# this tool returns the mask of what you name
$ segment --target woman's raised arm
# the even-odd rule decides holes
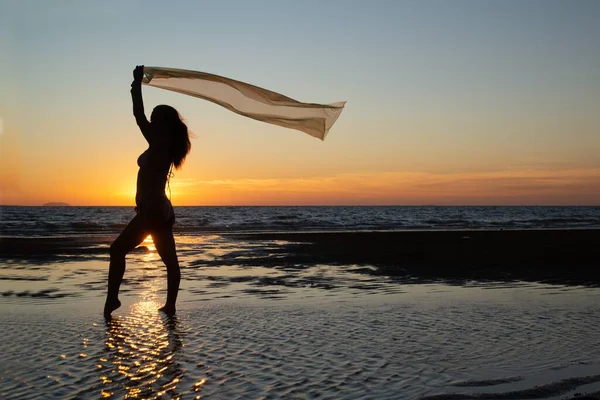
[[[131,91],[133,107],[133,113],[137,123],[142,133],[148,142],[149,144],[151,137],[150,124],[145,115],[141,87],[143,75],[143,66],[136,66],[133,72],[134,79],[131,85]]]

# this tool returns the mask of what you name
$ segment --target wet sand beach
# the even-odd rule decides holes
[[[456,269],[462,256],[470,272],[478,260],[489,260],[495,243],[515,244],[526,239],[537,244],[527,256],[540,255],[537,251],[564,242],[562,262],[577,254],[596,254],[590,245],[597,237],[598,231],[504,232],[370,232],[176,236],[183,277],[176,319],[169,319],[156,311],[165,296],[166,272],[150,239],[129,255],[121,297],[123,305],[107,323],[102,317],[110,237],[56,238],[10,238],[1,240],[0,319],[3,361],[0,367],[0,398],[196,398],[200,398],[453,399],[567,399],[600,391],[600,345],[597,280],[539,275],[495,275],[445,274],[444,265]],[[433,262],[435,274],[394,273],[396,267],[410,268],[410,260]],[[435,249],[439,254],[414,257],[426,249]],[[517,271],[518,262],[508,263],[503,271]]]

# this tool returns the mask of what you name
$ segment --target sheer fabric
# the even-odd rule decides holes
[[[144,77],[142,83],[148,85],[204,99],[222,106],[238,114],[264,122],[288,128],[299,130],[319,139],[324,140],[328,132],[343,110],[345,102],[338,102],[326,105],[310,103],[303,103],[274,92],[242,82],[216,75],[202,72],[178,69],[155,67],[144,67]]]

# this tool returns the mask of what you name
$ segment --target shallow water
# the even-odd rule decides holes
[[[600,390],[600,316],[597,311],[598,288],[520,283],[416,283],[363,273],[364,267],[319,265],[308,267],[286,263],[275,242],[234,241],[222,236],[180,237],[178,242],[183,278],[177,319],[168,319],[155,311],[165,295],[165,271],[150,241],[143,244],[147,247],[130,255],[122,291],[123,307],[115,312],[115,318],[107,324],[101,316],[106,280],[106,256],[48,263],[10,262],[0,268],[0,333],[1,337],[0,398],[196,398],[367,398],[371,399],[542,398],[569,398],[580,392]]]

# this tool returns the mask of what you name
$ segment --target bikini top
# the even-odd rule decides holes
[[[137,162],[137,163],[140,168],[147,164],[149,155],[148,150],[146,150],[138,157]]]
[[[137,163],[141,170],[144,166],[146,170],[152,170],[160,174],[161,175],[167,175],[169,171],[169,168],[163,169],[158,168],[150,162],[149,157],[150,159],[150,153],[148,148],[147,150],[142,153],[137,159]]]

